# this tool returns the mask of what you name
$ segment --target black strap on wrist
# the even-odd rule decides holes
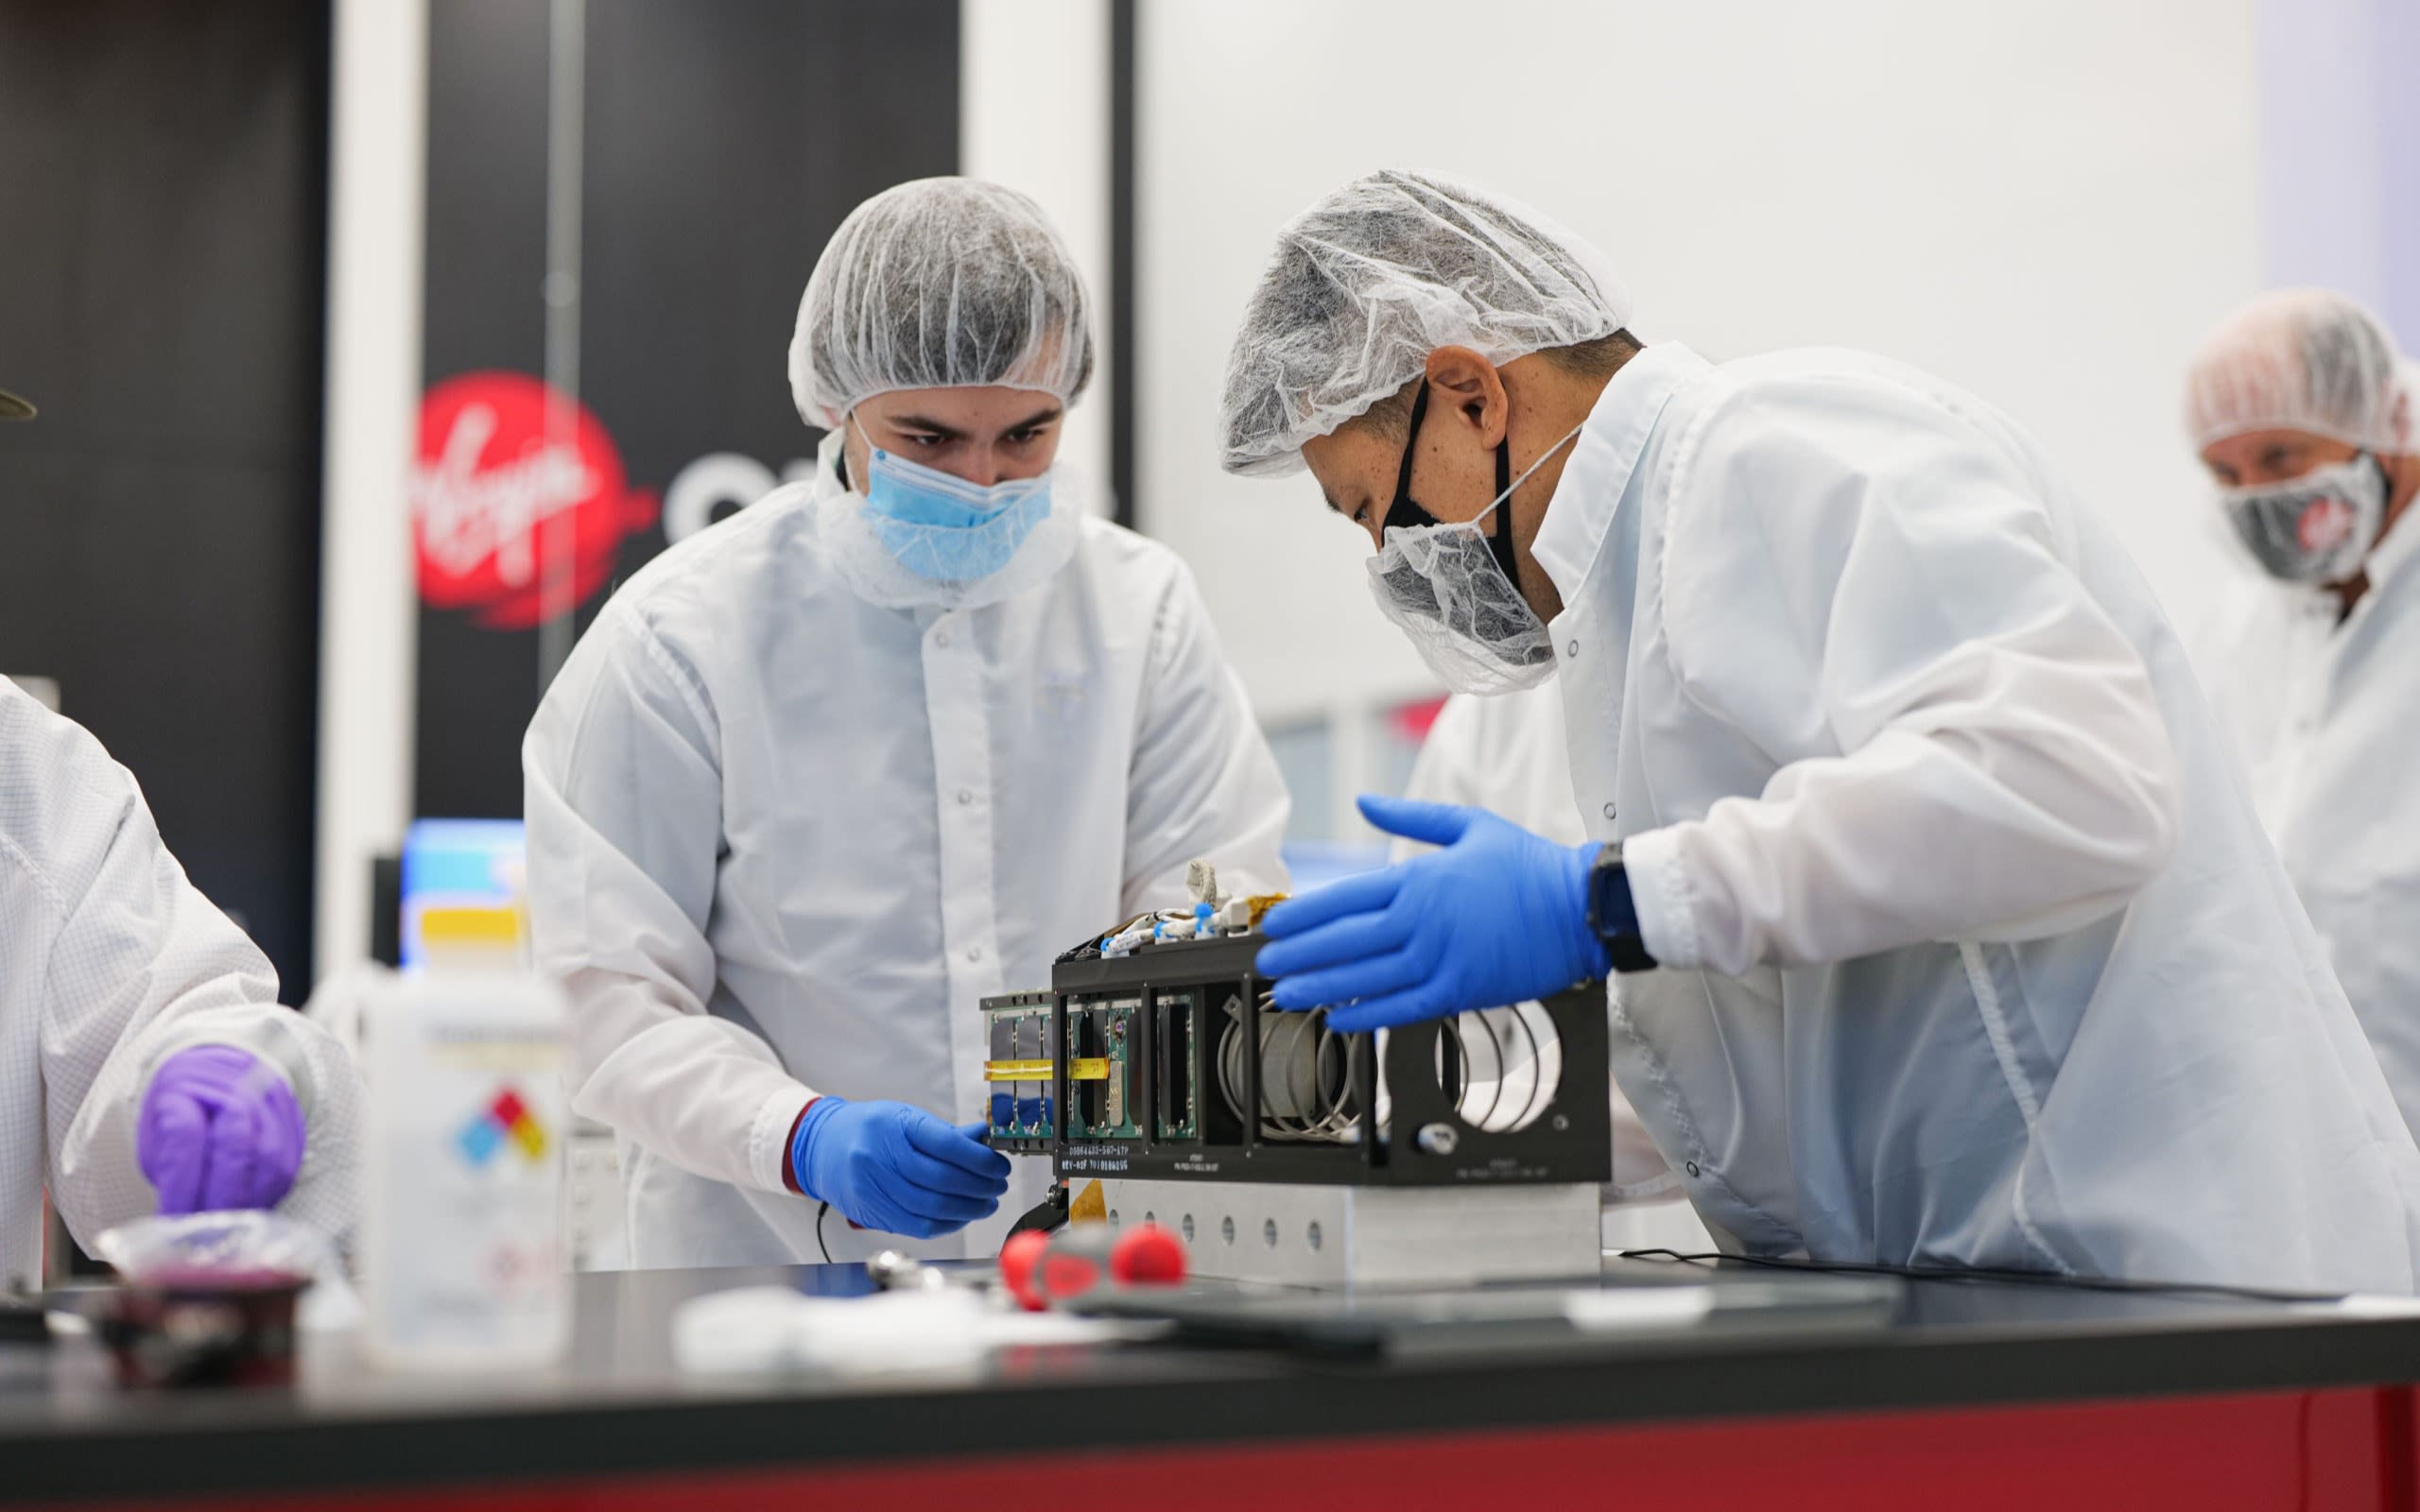
[[[1637,925],[1634,902],[1618,841],[1603,846],[1591,869],[1588,889],[1588,924],[1607,949],[1612,968],[1618,974],[1654,970],[1658,964],[1648,951]],[[1608,906],[1618,893],[1618,906]]]

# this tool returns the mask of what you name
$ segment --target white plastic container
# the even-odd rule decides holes
[[[372,1359],[392,1369],[533,1369],[561,1359],[570,1340],[570,1290],[562,1223],[563,1148],[570,1124],[562,1084],[564,1006],[559,992],[519,965],[518,919],[510,910],[463,909],[430,914],[423,920],[428,965],[414,975],[388,978],[370,992],[364,1010],[371,1110],[363,1168],[365,1216],[361,1260],[367,1345]]]

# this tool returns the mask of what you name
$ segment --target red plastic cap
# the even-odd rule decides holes
[[[1109,1269],[1114,1280],[1123,1285],[1172,1285],[1184,1281],[1188,1269],[1188,1255],[1183,1241],[1168,1228],[1145,1223],[1122,1234],[1112,1251]]]
[[[1040,1271],[1040,1289],[1050,1300],[1063,1301],[1080,1297],[1101,1285],[1102,1270],[1091,1257],[1054,1250],[1043,1257]]]
[[[1034,1271],[1041,1256],[1050,1243],[1050,1234],[1040,1230],[1028,1230],[1011,1236],[1002,1248],[999,1258],[999,1267],[1004,1283],[1026,1311],[1042,1311],[1046,1305],[1045,1299],[1033,1287]]]

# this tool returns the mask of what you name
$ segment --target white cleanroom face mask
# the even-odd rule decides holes
[[[1430,669],[1454,692],[1487,696],[1535,687],[1555,669],[1550,635],[1502,563],[1505,552],[1482,527],[1535,470],[1581,434],[1577,425],[1502,489],[1489,506],[1467,522],[1385,526],[1383,547],[1368,563],[1371,590],[1381,612],[1407,635]],[[1497,529],[1507,540],[1512,529],[1508,511]],[[1418,438],[1416,425],[1407,449]]]

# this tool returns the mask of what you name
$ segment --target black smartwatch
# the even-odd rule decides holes
[[[1589,929],[1608,947],[1613,970],[1619,974],[1654,970],[1658,964],[1647,950],[1639,927],[1619,842],[1603,844],[1590,871],[1587,890]]]

